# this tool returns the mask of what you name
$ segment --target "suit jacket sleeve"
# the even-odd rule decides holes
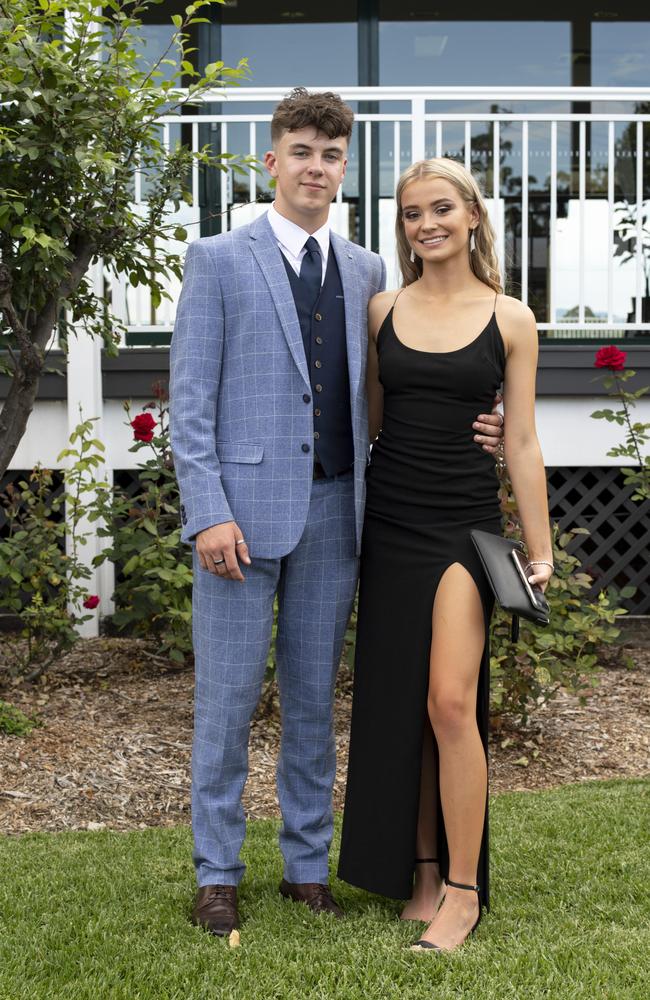
[[[182,289],[179,301],[170,353],[170,426],[172,447],[181,497],[182,539],[188,542],[200,531],[212,525],[234,520],[223,489],[220,464],[216,449],[218,397],[224,346],[224,313],[222,296],[216,267],[210,251],[203,241],[196,241],[188,247],[185,263]]]

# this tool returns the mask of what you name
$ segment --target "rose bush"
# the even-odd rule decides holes
[[[624,369],[627,355],[612,345],[598,349],[595,356],[594,367],[608,369],[613,373],[603,377],[603,385],[611,397],[617,400],[621,408],[617,410],[607,409],[594,411],[591,416],[596,419],[604,419],[611,423],[616,423],[627,428],[624,444],[613,447],[606,453],[611,457],[630,459],[636,463],[636,467],[623,467],[624,484],[633,487],[631,499],[635,501],[642,501],[650,499],[650,454],[643,455],[644,447],[650,439],[650,424],[632,420],[631,412],[638,400],[648,393],[648,385],[631,392],[625,389],[625,383],[636,375],[636,371]]]
[[[163,383],[154,383],[152,390],[153,399],[132,420],[129,405],[125,405],[129,425],[133,431],[134,443],[130,451],[145,456],[138,466],[138,486],[133,496],[120,489],[98,492],[96,515],[103,518],[105,527],[99,529],[100,535],[108,539],[108,545],[95,560],[96,566],[108,559],[116,564],[117,576],[113,598],[116,608],[110,622],[119,630],[145,638],[155,638],[161,652],[177,662],[183,662],[192,651],[191,616],[192,561],[190,547],[181,542],[179,491],[174,471],[169,439],[168,392]],[[157,410],[157,420],[151,413]]]
[[[8,523],[7,536],[0,540],[0,577],[2,581],[2,607],[17,617],[20,631],[3,645],[7,660],[0,666],[12,675],[23,674],[28,680],[36,680],[63,653],[73,645],[77,638],[76,626],[90,618],[82,609],[91,610],[100,599],[88,595],[86,581],[91,574],[78,555],[90,532],[79,529],[89,507],[85,501],[94,491],[93,477],[103,461],[103,444],[92,436],[93,420],[80,422],[70,438],[70,446],[57,457],[60,462],[66,460],[67,466],[61,474],[63,489],[59,490],[53,471],[38,466],[14,488],[11,484],[0,498]]]

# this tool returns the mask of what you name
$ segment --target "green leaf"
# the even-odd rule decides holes
[[[174,14],[171,19],[174,25],[177,29],[181,28],[183,21],[183,17],[179,14]]]
[[[122,573],[126,576],[132,574],[135,569],[139,564],[140,560],[138,555],[134,555],[125,563],[122,569]]]

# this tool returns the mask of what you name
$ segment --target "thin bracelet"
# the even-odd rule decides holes
[[[540,565],[545,565],[549,567],[553,573],[554,571],[554,566],[551,562],[544,560],[530,560],[526,565],[527,567],[531,566]]]

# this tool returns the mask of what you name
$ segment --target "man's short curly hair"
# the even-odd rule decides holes
[[[271,137],[274,144],[286,131],[293,132],[310,126],[323,133],[330,139],[345,137],[349,142],[354,121],[354,112],[335,92],[320,92],[310,93],[303,87],[296,87],[276,106],[271,123]]]

